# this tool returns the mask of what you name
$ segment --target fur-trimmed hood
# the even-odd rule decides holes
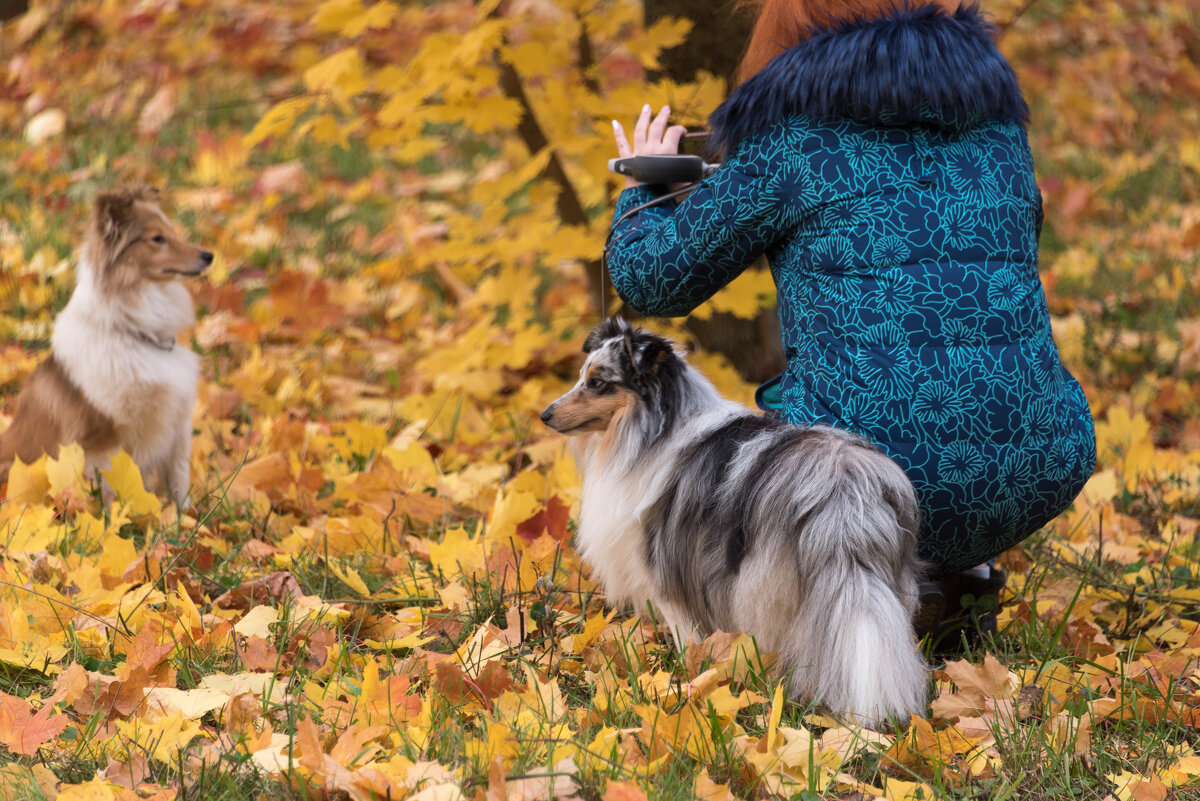
[[[736,88],[709,118],[710,148],[726,154],[745,138],[765,129],[787,114],[802,114],[819,120],[852,119],[871,125],[888,127],[922,125],[961,130],[984,120],[1000,118],[1027,122],[1029,112],[1012,69],[995,45],[995,28],[974,5],[961,5],[953,14],[936,5],[903,4],[885,18],[846,21],[819,32],[774,58],[765,68]]]

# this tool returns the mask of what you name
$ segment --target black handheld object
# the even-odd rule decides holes
[[[611,172],[628,176],[645,183],[667,184],[696,182],[715,169],[717,165],[708,164],[699,155],[641,155],[629,157],[609,159],[608,168]]]

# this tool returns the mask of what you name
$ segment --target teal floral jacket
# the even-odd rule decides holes
[[[1027,537],[1069,506],[1095,468],[1093,420],[1081,388],[1060,361],[1038,272],[1042,206],[1024,125],[1028,112],[1011,69],[995,48],[992,29],[971,6],[952,14],[929,6],[904,9],[882,20],[851,22],[817,34],[779,57],[736,91],[710,118],[713,140],[724,155],[723,166],[680,203],[653,205],[622,220],[625,213],[665,192],[663,186],[639,186],[620,194],[608,262],[613,284],[623,300],[643,315],[681,316],[702,303],[763,255],[775,279],[787,371],[760,391],[760,405],[775,396],[786,421],[843,427],[865,435],[897,461],[915,483],[922,510],[921,555],[939,575],[977,565]]]

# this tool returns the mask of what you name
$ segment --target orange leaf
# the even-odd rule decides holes
[[[603,797],[604,801],[647,801],[647,796],[634,782],[628,781],[622,782],[611,782],[608,784]]]
[[[25,700],[18,697],[0,693],[0,741],[12,752],[28,756],[34,755],[40,746],[62,733],[68,722],[67,716],[61,714],[53,715],[53,705],[46,702],[36,714],[30,714],[30,706]]]
[[[120,672],[120,679],[127,679],[137,667],[141,667],[149,674],[153,674],[155,670],[175,649],[174,641],[166,637],[159,626],[146,624],[129,643],[125,663]]]
[[[263,491],[289,486],[293,483],[292,472],[286,457],[279,453],[272,453],[244,465],[239,471],[233,483],[234,487],[239,488],[250,487]]]
[[[958,692],[968,700],[977,704],[976,708],[981,710],[985,708],[984,703],[988,698],[1003,699],[1013,697],[1014,689],[1010,684],[1008,669],[988,653],[983,665],[974,665],[964,660],[948,662],[944,669],[944,673],[958,687]]]

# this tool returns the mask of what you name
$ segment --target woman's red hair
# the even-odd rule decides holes
[[[901,6],[901,0],[740,0],[739,5],[760,9],[747,49],[737,72],[737,82],[741,83],[755,74],[777,55],[809,37],[812,31],[827,28],[838,21],[877,18],[884,16]],[[950,0],[930,0],[940,5],[951,6]]]

